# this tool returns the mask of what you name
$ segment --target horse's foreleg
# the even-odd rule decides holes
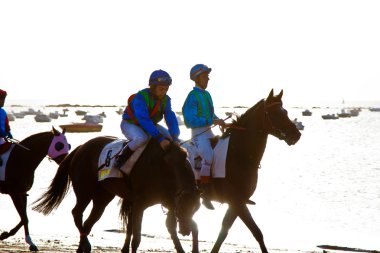
[[[262,253],[267,253],[268,251],[264,242],[263,235],[261,231],[253,219],[249,210],[245,204],[241,204],[237,209],[238,215],[251,232],[255,238],[258,242],[260,246]]]
[[[167,212],[166,225],[167,229],[169,233],[174,244],[175,248],[178,253],[185,253],[178,237],[177,230],[176,232],[177,227],[177,223],[176,218],[173,212],[173,210],[169,210],[168,214]]]
[[[218,236],[217,240],[214,245],[211,251],[211,253],[215,253],[219,252],[220,248],[222,244],[226,238],[228,234],[229,230],[232,226],[237,217],[237,215],[235,211],[230,207],[229,207],[223,219],[222,226]]]
[[[27,213],[26,209],[27,205],[27,195],[28,194],[25,193],[21,194],[10,194],[12,200],[21,219],[20,223],[13,229],[10,231],[9,236],[13,235],[22,227],[20,226],[24,226],[25,237],[25,241],[29,246],[29,250],[32,251],[38,251],[37,247],[33,242],[29,234],[28,221]]]
[[[198,228],[197,224],[193,219],[191,225],[192,230],[191,228],[192,234],[192,241],[193,245],[192,246],[192,253],[199,253],[199,249],[198,232]]]

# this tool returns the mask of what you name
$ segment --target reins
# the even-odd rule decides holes
[[[199,133],[191,138],[185,141],[180,142],[179,146],[180,145],[181,146],[186,143],[203,134],[211,129],[217,125],[215,124],[211,125],[213,126],[208,127],[203,131],[200,133]],[[242,127],[236,126],[234,126],[231,124],[224,128],[230,128],[240,130],[245,130],[247,129]],[[222,120],[225,121],[232,117],[232,115],[229,115],[229,116]],[[222,133],[223,132],[225,131],[221,129]]]

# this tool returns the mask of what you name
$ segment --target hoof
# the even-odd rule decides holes
[[[8,232],[3,232],[0,236],[0,240],[4,240],[8,238],[10,236]]]
[[[38,250],[37,246],[33,245],[30,245],[29,250],[34,252],[37,251],[38,251]]]
[[[80,244],[78,249],[79,251],[79,247],[81,249],[83,253],[90,253],[91,251],[91,244],[90,244],[88,239],[87,236],[86,237],[82,237],[80,240]]]

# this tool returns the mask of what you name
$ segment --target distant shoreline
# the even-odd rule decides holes
[[[116,107],[120,107],[123,105],[89,105],[83,104],[85,105],[77,104],[59,104],[55,105],[51,104],[52,105],[42,105],[40,106],[47,107],[106,107],[111,108]],[[24,105],[16,104],[12,104],[8,106],[11,107],[29,107],[32,105]]]

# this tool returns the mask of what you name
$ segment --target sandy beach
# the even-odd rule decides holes
[[[76,252],[78,245],[78,238],[74,237],[60,236],[55,236],[55,238],[48,239],[46,238],[33,237],[33,241],[38,248],[38,252],[45,253],[59,253]],[[92,246],[92,252],[120,253],[124,240],[124,233],[115,233],[106,231],[101,235],[90,235],[89,239]],[[167,253],[176,251],[169,237],[158,237],[147,234],[143,234],[141,243],[138,252],[143,253],[154,252]],[[2,253],[29,252],[29,246],[25,243],[22,235],[17,235],[0,242],[0,252]],[[250,253],[254,252],[261,253],[260,249],[254,240],[246,245],[237,244],[225,242],[222,246],[220,253]],[[268,248],[269,252],[305,253],[322,252],[326,253],[327,251],[319,248],[311,249],[274,249]],[[199,244],[200,252],[210,252],[214,242],[204,241],[200,240]],[[180,238],[183,247],[186,252],[191,252],[192,244],[191,237]]]

